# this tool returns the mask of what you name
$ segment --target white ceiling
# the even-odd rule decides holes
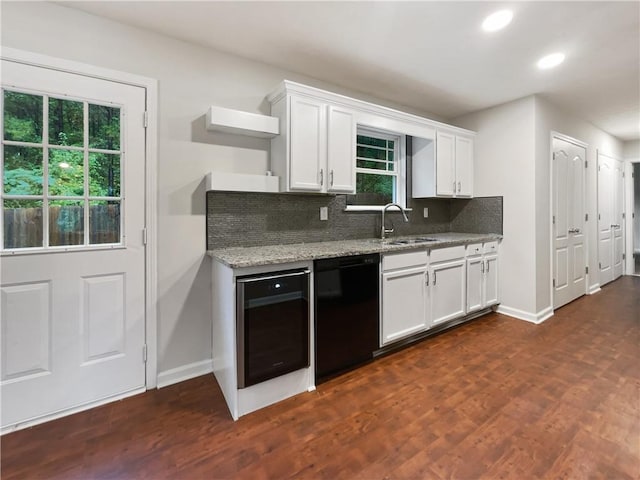
[[[58,3],[198,44],[257,60],[387,100],[431,112],[447,119],[532,94],[541,94],[557,105],[574,113],[623,140],[640,139],[640,2],[316,2],[213,2],[157,1],[137,2],[91,1]],[[502,8],[511,8],[514,12],[513,22],[503,31],[486,34],[479,28],[485,16]],[[540,56],[557,51],[565,51],[566,61],[555,69],[540,72],[535,65]]]

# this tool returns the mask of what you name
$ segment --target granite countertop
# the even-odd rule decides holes
[[[208,250],[207,254],[216,260],[232,268],[237,268],[286,263],[373,253],[384,253],[416,249],[437,248],[498,240],[503,236],[496,234],[480,234],[450,232],[446,233],[416,235],[408,237],[393,237],[386,240],[374,239],[343,240],[322,242],[246,247],[233,247]],[[422,243],[395,243],[401,241],[410,241],[418,238],[428,238],[436,240]]]

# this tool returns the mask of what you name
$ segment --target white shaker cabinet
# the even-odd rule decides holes
[[[459,135],[449,131],[437,130],[434,146],[432,140],[415,137],[412,140],[412,197],[417,198],[441,197],[454,198],[471,198],[473,194],[473,139],[467,136]]]
[[[499,303],[498,284],[498,261],[497,242],[489,242],[484,244],[475,244],[467,246],[467,258],[466,262],[467,274],[467,308],[466,313],[471,313]]]
[[[431,284],[430,289],[431,325],[435,325],[452,319],[464,316],[466,304],[466,263],[464,246],[456,246],[431,251],[429,274]]]
[[[382,281],[381,290],[382,294],[381,309],[381,347],[425,330],[429,327],[428,320],[428,302],[427,269],[428,255],[426,251],[390,254],[383,256],[382,265]]]
[[[271,140],[271,163],[273,173],[281,177],[280,191],[287,192],[349,193],[355,193],[355,161],[356,127],[354,114],[350,110],[331,105],[320,99],[299,95],[287,94],[272,104],[272,114],[280,119],[280,135]]]

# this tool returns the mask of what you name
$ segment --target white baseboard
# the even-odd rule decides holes
[[[596,284],[589,286],[589,288],[587,294],[590,295],[597,293],[601,291],[601,288],[599,283],[596,283]]]
[[[161,388],[193,378],[213,372],[213,362],[211,358],[203,361],[196,362],[168,370],[159,373],[157,379],[157,388]]]
[[[497,306],[499,307],[495,310],[499,313],[535,324],[539,324],[552,316],[553,316],[553,308],[550,306],[536,313],[532,313],[502,305]]]

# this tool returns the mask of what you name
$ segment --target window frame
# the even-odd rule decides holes
[[[0,89],[0,125],[1,129],[0,148],[0,174],[2,181],[0,188],[0,256],[31,254],[56,253],[75,251],[114,250],[127,248],[125,226],[125,177],[124,172],[125,152],[124,148],[126,115],[123,104],[97,101],[93,99],[58,94],[25,88],[17,88],[3,84]],[[43,100],[43,128],[41,142],[32,142],[4,140],[4,95],[5,91],[41,96]],[[4,145],[42,149],[43,175],[42,194],[26,195],[5,194],[4,189]],[[4,242],[4,204],[5,200],[33,200],[42,202],[42,246],[26,247],[6,248]],[[51,143],[49,137],[49,98],[81,102],[83,106],[83,146],[65,146]],[[49,152],[52,150],[78,151],[83,153],[83,196],[53,195],[49,194]],[[57,200],[82,202],[84,210],[83,215],[83,244],[71,245],[49,245],[49,203]],[[120,195],[116,197],[91,196],[89,190],[89,157],[92,153],[115,154],[120,155]],[[89,105],[113,107],[120,109],[120,143],[119,150],[112,150],[89,147]],[[91,201],[118,201],[120,205],[120,242],[94,244],[90,243],[90,205]]]
[[[354,158],[355,166],[355,174],[361,173],[374,174],[395,177],[394,188],[394,197],[393,202],[399,204],[403,209],[407,210],[407,198],[406,175],[406,135],[374,127],[362,125],[357,125],[356,139],[355,140],[357,146],[357,136],[361,135],[388,140],[394,140],[394,157],[395,171],[393,172],[358,167],[356,158]],[[361,212],[364,211],[382,211],[385,205],[346,205],[345,211]]]

